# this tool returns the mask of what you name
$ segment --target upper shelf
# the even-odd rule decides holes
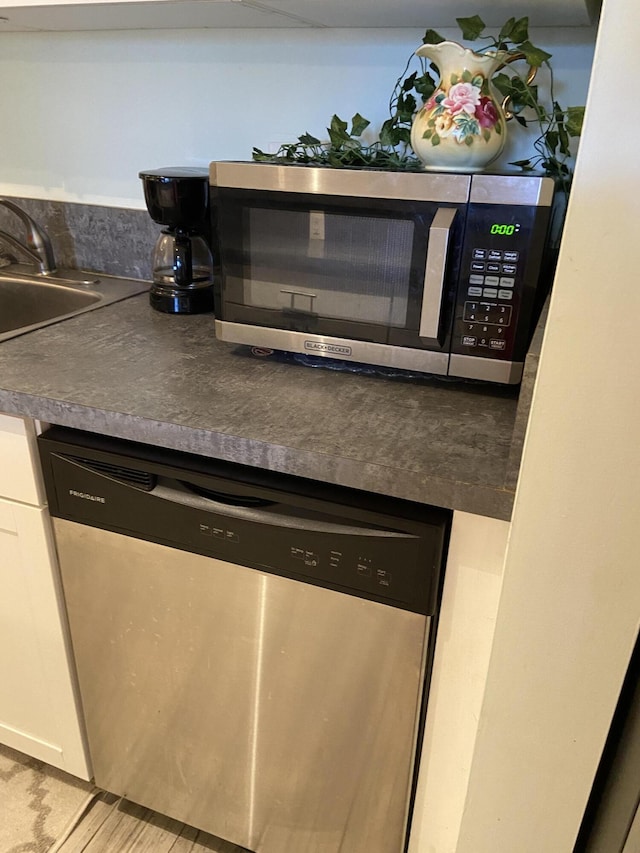
[[[206,28],[310,28],[443,28],[456,26],[455,18],[480,14],[487,26],[501,26],[508,17],[529,15],[530,27],[580,27],[595,24],[601,0],[486,0],[479,6],[466,0],[452,6],[450,0],[324,0],[196,0],[65,0],[0,0],[0,32]]]

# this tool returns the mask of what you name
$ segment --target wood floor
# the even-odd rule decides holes
[[[56,853],[249,853],[245,849],[129,802],[120,800],[112,794],[101,793],[66,840],[57,848]]]

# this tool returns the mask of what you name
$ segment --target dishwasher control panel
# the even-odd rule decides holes
[[[242,567],[321,586],[427,615],[435,611],[444,551],[451,515],[448,511],[255,470],[177,452],[167,451],[54,427],[38,438],[49,507],[53,516],[210,557]]]

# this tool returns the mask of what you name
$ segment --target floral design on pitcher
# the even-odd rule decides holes
[[[486,142],[490,140],[492,131],[498,134],[502,133],[499,113],[492,98],[488,94],[488,81],[480,74],[473,75],[466,69],[461,76],[452,73],[448,92],[439,87],[424,105],[419,115],[427,117],[427,128],[422,135],[424,139],[430,139],[433,146],[438,145],[444,138],[451,137],[461,144],[472,145],[476,139],[481,138]]]

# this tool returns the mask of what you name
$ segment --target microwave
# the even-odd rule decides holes
[[[210,200],[216,273],[214,277],[215,333],[220,340],[256,347],[429,374],[511,384],[519,383],[545,283],[545,252],[555,185],[551,178],[526,174],[471,174],[354,169],[244,162],[213,162],[210,167]]]

